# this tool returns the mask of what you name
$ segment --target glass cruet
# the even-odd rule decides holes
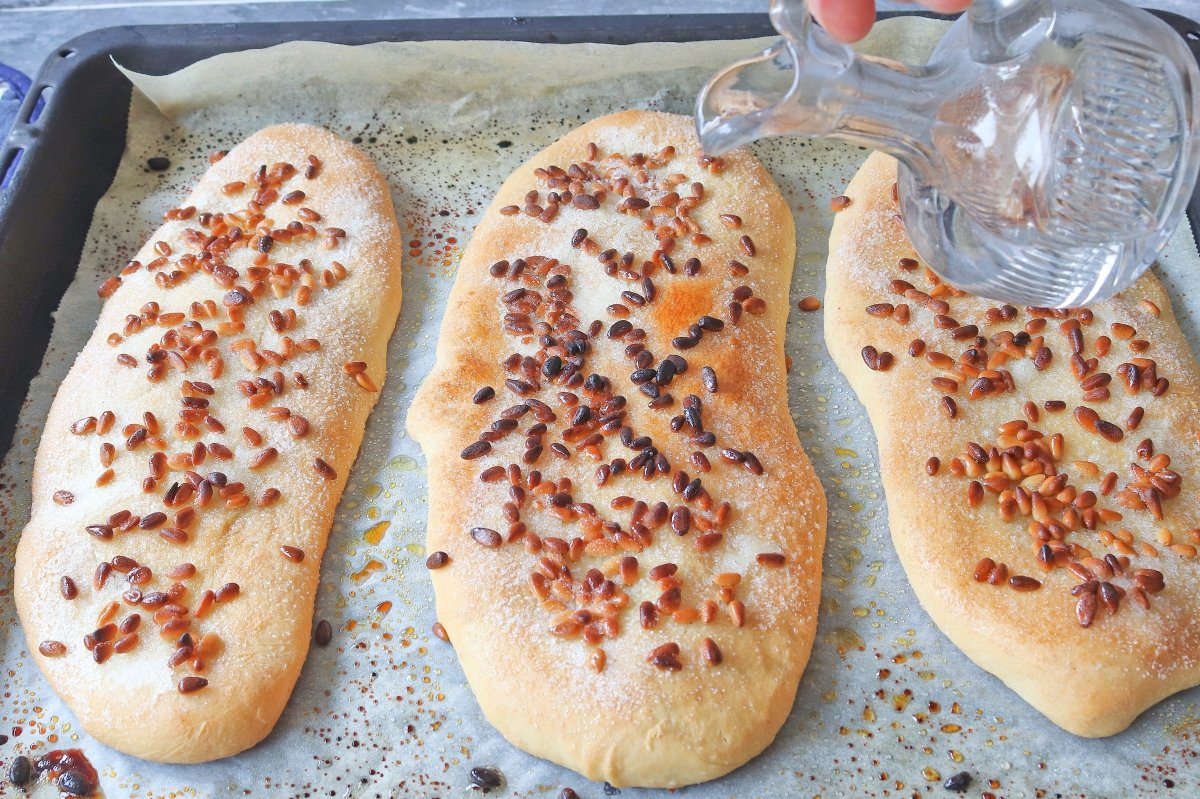
[[[724,69],[706,84],[696,103],[701,146],[713,156],[765,136],[836,137],[891,153],[900,161],[898,188],[904,224],[917,253],[946,280],[972,293],[1005,302],[1050,307],[1076,306],[1110,296],[1128,286],[1149,267],[1181,220],[1200,165],[1200,140],[1195,131],[1200,72],[1183,39],[1155,16],[1115,0],[978,0],[951,26],[924,67],[859,54],[835,40],[814,23],[804,0],[771,0],[771,20],[783,38],[763,52]]]

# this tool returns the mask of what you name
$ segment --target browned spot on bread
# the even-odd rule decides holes
[[[653,304],[649,306],[649,323],[665,331],[671,331],[676,335],[682,334],[704,314],[713,314],[717,306],[713,283],[699,278],[690,278],[659,281],[659,296]]]

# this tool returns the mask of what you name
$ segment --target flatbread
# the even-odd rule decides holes
[[[791,213],[767,172],[744,150],[715,161],[701,157],[690,118],[633,110],[588,122],[521,166],[502,186],[465,251],[443,321],[435,368],[418,393],[407,423],[428,457],[430,494],[428,541],[438,614],[486,717],[516,746],[614,786],[676,786],[708,780],[734,769],[767,747],[788,714],[814,638],[826,515],[823,492],[799,443],[788,409],[783,344],[795,247]],[[561,317],[549,354],[528,330],[547,315]],[[698,425],[670,429],[694,397]],[[660,408],[634,383],[644,381],[672,399]],[[687,329],[704,315],[712,316],[695,345]],[[686,372],[668,376],[668,355],[686,358]],[[656,627],[642,629],[643,602],[655,606]],[[640,347],[648,371],[634,376]],[[622,177],[635,199],[618,197]],[[703,368],[712,368],[716,379],[706,387]]]
[[[1200,683],[1200,603],[1195,557],[1200,538],[1200,509],[1196,501],[1200,383],[1196,363],[1159,280],[1149,272],[1120,297],[1083,310],[1017,309],[958,293],[920,265],[903,228],[894,196],[895,160],[874,153],[847,188],[831,234],[824,328],[829,349],[866,408],[876,433],[893,543],[921,603],[941,629],[965,654],[1064,729],[1081,736],[1107,736],[1125,729],[1139,713],[1169,695]]]
[[[15,597],[26,641],[44,675],[90,735],[117,750],[154,761],[193,763],[233,755],[267,736],[286,705],[308,651],[321,558],[335,510],[386,373],[386,348],[399,311],[402,243],[385,181],[363,152],[322,128],[281,124],[258,131],[214,164],[127,266],[99,289],[105,300],[95,330],[58,390],[36,455],[31,516],[16,553]]]

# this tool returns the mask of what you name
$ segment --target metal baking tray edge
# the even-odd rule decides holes
[[[354,45],[385,41],[468,40],[513,40],[540,43],[621,43],[755,38],[775,33],[766,14],[669,14],[659,15],[256,23],[126,26],[101,29],[70,40],[50,54],[34,80],[7,140],[0,144],[0,315],[0,374],[0,455],[7,454],[29,383],[37,373],[51,335],[53,313],[74,276],[96,204],[109,187],[124,149],[131,86],[111,60],[142,73],[167,74],[215,54],[265,47],[297,39]],[[1194,55],[1200,60],[1200,24],[1179,15],[1154,11],[1186,40]],[[1200,224],[1200,191],[1194,193],[1187,212],[1194,236]]]

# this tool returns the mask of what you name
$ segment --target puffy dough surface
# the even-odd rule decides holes
[[[490,723],[520,748],[614,785],[675,786],[709,780],[736,768],[768,746],[788,714],[814,639],[826,515],[824,495],[798,440],[788,409],[783,344],[795,244],[791,214],[768,173],[744,150],[713,164],[702,159],[689,118],[631,110],[590,121],[534,157],[504,183],[465,252],[443,321],[435,367],[419,392],[407,422],[428,457],[430,494],[428,550],[448,553],[449,564],[432,571],[438,614]],[[671,401],[658,409],[632,381],[637,344],[654,370],[671,354],[685,357],[688,369],[657,389]],[[509,407],[544,402],[477,460],[461,456]],[[647,445],[648,436],[664,470],[651,480],[629,469],[600,481],[597,472],[618,460],[633,464]],[[671,429],[689,396],[699,398],[703,429],[716,435],[716,445],[692,443],[696,428]],[[573,336],[587,344],[582,363],[548,377],[544,365]],[[672,344],[706,313],[725,322],[687,350]],[[561,313],[548,350],[516,318],[527,312],[531,326]],[[602,405],[616,396],[625,397],[624,420],[601,431]],[[721,459],[722,447],[756,455],[762,475]],[[706,497],[683,498],[671,483],[697,478]],[[518,466],[517,489],[508,478],[484,483],[481,473]],[[643,602],[659,607],[656,627],[644,629],[640,620]],[[470,533],[476,526],[495,531],[499,546],[483,546]],[[736,325],[727,304],[742,286],[743,312]],[[701,367],[711,367],[718,379],[715,394],[702,385]],[[647,207],[636,209],[620,193],[622,179]],[[572,191],[574,196],[550,213],[551,192]],[[681,507],[691,515],[684,535],[673,532],[671,517],[681,522]],[[476,404],[472,397],[483,386],[495,388],[496,398]],[[721,652],[719,665],[704,659],[705,638]],[[783,566],[760,565],[758,554],[783,554]],[[636,577],[620,570],[626,557],[637,560]],[[538,443],[526,440],[537,423],[547,426]],[[712,470],[698,468],[692,452],[704,452]],[[609,379],[595,391],[584,379],[593,374]],[[722,213],[741,217],[739,229],[719,221]],[[675,245],[665,262],[658,252],[669,237]],[[651,651],[670,644],[665,655],[654,666]],[[574,423],[585,405],[591,420]],[[738,241],[748,235],[752,256]],[[527,264],[513,280],[518,258]]]
[[[1200,538],[1195,479],[1200,458],[1197,436],[1200,375],[1159,280],[1149,272],[1121,296],[1083,310],[1016,309],[942,288],[922,265],[900,262],[917,258],[904,232],[892,192],[897,168],[892,158],[874,153],[844,191],[851,203],[837,217],[831,234],[825,316],[827,345],[865,406],[876,433],[893,543],[921,603],[944,632],[964,653],[1061,727],[1080,736],[1107,736],[1125,729],[1142,711],[1171,694],[1200,683],[1200,611],[1194,555]],[[895,357],[890,370],[871,370],[862,350],[868,346]],[[1030,591],[1013,590],[1012,577],[1031,577],[1041,585]],[[888,311],[879,304],[910,309],[907,324]],[[984,558],[1006,567],[989,582]],[[1016,445],[1029,450],[1005,464],[1002,454]],[[932,362],[931,351],[952,359],[945,369]],[[923,353],[910,355],[913,340],[923,341]],[[944,396],[955,402],[956,416],[948,416]],[[926,465],[931,456],[941,462],[934,475]],[[1131,388],[1127,364],[1138,366]],[[1082,350],[1072,366],[1076,335]],[[1046,401],[1063,403],[1063,410],[1047,409]]]
[[[282,124],[254,134],[214,164],[139,252],[103,305],[96,328],[54,398],[34,466],[32,516],[18,544],[15,577],[16,601],[28,644],[46,678],[92,736],[123,752],[161,762],[200,762],[234,754],[256,744],[272,729],[290,695],[307,652],[320,562],[335,509],[377,396],[344,371],[346,362],[362,362],[371,383],[383,384],[387,343],[400,307],[401,241],[386,183],[364,154],[323,128]],[[148,528],[115,529],[106,541],[85,531],[123,511],[142,521],[164,512],[167,519]],[[95,587],[98,565],[121,556],[149,569],[149,581],[132,586],[127,562]],[[239,594],[203,609],[205,593],[236,582]],[[126,634],[133,613],[143,617],[127,652],[106,650]],[[103,664],[84,643],[109,618],[119,629],[100,633]],[[184,502],[166,503],[172,484],[187,485],[190,473],[196,488]],[[169,667],[184,632],[191,636],[195,655]],[[143,485],[160,450],[169,464],[147,492]],[[176,686],[187,677],[205,678],[207,686],[185,695]],[[173,580],[169,571],[184,562],[195,565],[194,577]],[[187,628],[159,633],[174,609]],[[78,596],[67,600],[59,590],[64,576],[76,583]],[[102,482],[105,444],[112,445],[110,482]],[[38,651],[47,640],[66,646],[60,657]],[[186,544],[169,541],[159,533],[173,529],[186,533]],[[281,555],[283,545],[303,551],[299,563]],[[190,421],[180,415],[189,405],[203,406]],[[206,445],[202,462],[194,462],[196,442]],[[272,504],[260,499],[272,487],[280,493]],[[323,475],[315,465],[319,457],[331,468]],[[106,410],[115,420],[101,435]],[[308,178],[310,154],[320,162]],[[233,488],[243,483],[244,507]]]

